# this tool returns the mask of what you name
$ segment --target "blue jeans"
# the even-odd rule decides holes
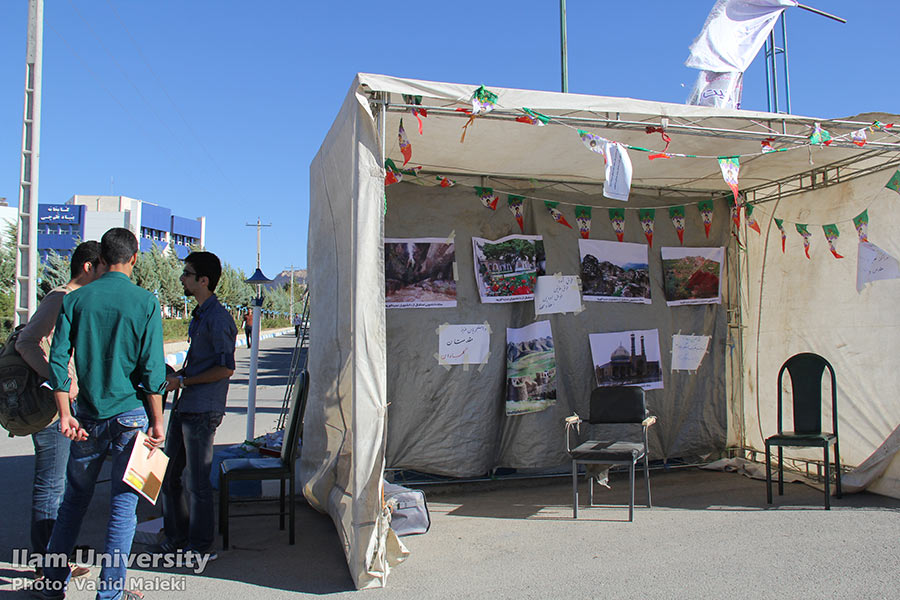
[[[170,458],[164,483],[163,498],[164,529],[167,540],[180,547],[185,547],[203,553],[211,549],[215,536],[214,494],[210,479],[215,432],[224,417],[223,413],[213,412],[192,413],[171,411],[165,446],[165,452]]]
[[[32,494],[31,531],[31,542],[33,553],[45,554],[49,540],[65,490],[66,469],[71,441],[60,432],[60,424],[58,420],[46,428],[32,435],[35,457],[34,473]]]
[[[49,543],[48,552],[71,555],[85,514],[89,506],[99,472],[107,455],[111,455],[111,492],[109,518],[97,596],[97,600],[114,600],[120,597],[124,588],[127,565],[137,521],[136,511],[139,495],[122,481],[137,432],[147,430],[148,418],[143,408],[137,408],[101,421],[79,416],[80,425],[88,432],[88,439],[71,443],[67,472],[67,487]],[[50,583],[67,581],[70,573],[68,566],[44,568],[44,573]]]

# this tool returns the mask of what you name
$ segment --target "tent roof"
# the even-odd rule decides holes
[[[753,111],[722,109],[630,99],[489,87],[498,97],[496,109],[476,119],[468,128],[464,143],[459,142],[468,115],[456,109],[471,108],[471,96],[478,86],[404,79],[382,75],[358,74],[357,87],[377,104],[387,104],[385,125],[386,155],[399,165],[403,162],[396,133],[401,117],[414,151],[409,166],[423,166],[423,172],[454,176],[484,176],[530,187],[533,181],[596,185],[604,181],[604,165],[601,156],[585,149],[576,131],[580,128],[610,140],[662,153],[665,145],[659,132],[647,133],[647,127],[664,127],[671,140],[668,152],[700,156],[696,158],[671,157],[649,160],[650,152],[630,150],[633,166],[633,189],[645,188],[675,201],[684,194],[730,193],[715,157],[741,155],[740,189],[749,192],[748,201],[762,201],[779,189],[782,194],[850,179],[899,161],[900,136],[890,131],[868,132],[869,141],[862,149],[851,142],[850,132],[881,122],[900,121],[899,116],[881,113],[864,114],[850,119],[823,119]],[[402,95],[420,95],[429,116],[423,120],[424,135],[418,135],[416,121]],[[553,118],[549,126],[541,127],[514,122],[525,106]],[[830,146],[811,146],[808,139],[817,121],[835,138]],[[762,154],[761,141],[773,137],[772,147],[788,151]]]

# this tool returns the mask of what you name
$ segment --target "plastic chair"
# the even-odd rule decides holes
[[[767,487],[767,502],[772,505],[771,456],[771,446],[778,446],[778,494],[784,495],[783,466],[783,447],[822,447],[824,454],[824,477],[825,509],[830,511],[830,472],[829,447],[834,444],[836,496],[842,498],[838,434],[837,389],[834,369],[826,359],[814,353],[800,353],[789,358],[779,370],[777,385],[777,434],[765,439]],[[822,432],[822,377],[826,368],[830,371],[832,402],[832,433]],[[792,399],[793,431],[783,431],[782,379],[786,369],[790,375],[792,386]]]
[[[590,402],[590,416],[588,420],[589,424],[620,425],[631,430],[640,425],[642,432],[642,442],[618,440],[590,440],[582,443],[573,449],[571,445],[571,432],[584,421],[576,414],[566,419],[566,448],[572,460],[573,504],[573,518],[578,519],[578,488],[577,473],[579,464],[594,464],[627,465],[629,469],[630,487],[629,522],[633,521],[635,481],[635,468],[638,461],[643,458],[648,508],[652,506],[649,477],[649,458],[647,430],[657,420],[655,416],[650,416],[646,408],[644,390],[635,386],[598,387],[592,391]],[[589,505],[593,507],[593,478],[589,476]]]
[[[290,411],[279,457],[232,458],[224,460],[220,465],[219,494],[219,527],[223,541],[223,549],[229,549],[229,507],[231,500],[228,485],[233,481],[259,481],[280,479],[280,504],[278,513],[253,513],[232,515],[236,518],[279,514],[279,528],[283,531],[286,511],[285,502],[287,498],[289,519],[289,544],[295,544],[295,465],[300,427],[308,395],[309,376],[307,371],[300,371],[295,386],[295,394]],[[289,492],[286,498],[285,487],[286,480],[289,484]]]

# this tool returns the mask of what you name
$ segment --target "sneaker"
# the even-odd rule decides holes
[[[147,552],[157,555],[162,554],[176,554],[182,551],[183,546],[169,540],[164,540],[162,543],[147,545]]]
[[[202,552],[197,550],[189,549],[185,549],[185,558],[187,561],[190,556],[190,561],[197,562],[201,557],[205,559],[207,563],[213,561],[217,560],[218,556],[217,551],[211,548]]]
[[[70,570],[70,574],[71,578],[80,578],[88,576],[92,573],[90,567],[78,565],[73,563],[69,563]]]

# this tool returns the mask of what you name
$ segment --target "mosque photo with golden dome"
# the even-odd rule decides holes
[[[663,389],[662,372],[660,358],[658,329],[606,333],[590,334],[589,336],[597,386],[637,385],[645,389]]]

